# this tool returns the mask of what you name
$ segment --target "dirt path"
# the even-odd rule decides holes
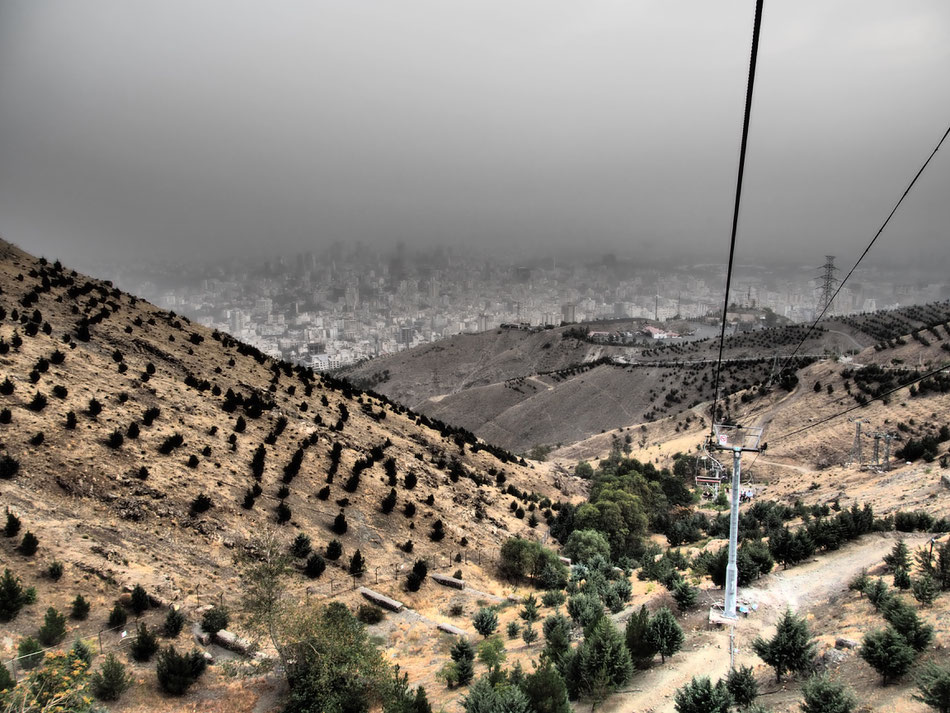
[[[875,567],[897,539],[894,533],[869,535],[835,552],[822,555],[811,561],[786,571],[779,570],[760,581],[756,586],[739,590],[739,599],[758,603],[758,610],[747,618],[741,618],[736,627],[737,665],[761,665],[760,661],[751,650],[750,643],[757,634],[770,635],[772,626],[787,606],[800,612],[826,605],[830,597],[846,591],[848,584],[861,569]],[[727,674],[729,667],[729,630],[712,629],[705,625],[694,624],[686,633],[686,648],[664,664],[658,664],[649,670],[636,673],[626,689],[609,699],[600,709],[604,713],[674,713],[673,693],[694,676],[707,675],[714,680]],[[904,538],[912,551],[930,537],[923,534],[905,534]],[[577,705],[577,710],[586,710],[589,701]]]

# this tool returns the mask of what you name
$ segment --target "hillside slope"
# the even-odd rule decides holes
[[[515,516],[503,491],[514,487],[533,511],[538,498],[576,498],[582,489],[572,478],[552,477],[544,466],[521,466],[502,451],[476,442],[471,435],[434,427],[405,409],[287,364],[279,364],[245,346],[94,280],[30,256],[4,242],[0,254],[0,507],[19,516],[23,529],[39,537],[39,550],[31,557],[18,553],[19,538],[0,538],[0,564],[40,590],[39,606],[64,609],[80,591],[93,600],[96,623],[76,626],[75,634],[95,633],[122,585],[141,583],[159,600],[193,606],[218,595],[233,603],[240,589],[236,559],[252,535],[272,529],[288,544],[300,532],[310,535],[315,551],[323,552],[330,539],[340,540],[344,554],[318,579],[296,578],[292,589],[300,594],[326,595],[355,585],[347,570],[352,555],[360,549],[370,578],[396,582],[420,556],[445,569],[457,555],[469,579],[494,587],[494,572],[486,557],[483,567],[474,564],[514,534],[540,539],[547,527]],[[31,632],[42,612],[34,609],[18,618],[10,632]],[[56,584],[42,575],[54,559],[64,564],[66,576]],[[397,497],[392,513],[384,513],[381,503],[392,487]],[[0,657],[11,657],[13,640],[0,638]],[[256,478],[253,463],[261,451],[264,463]],[[346,532],[332,531],[343,512]]]

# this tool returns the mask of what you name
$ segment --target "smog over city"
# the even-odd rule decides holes
[[[950,710],[950,138],[950,3],[944,0],[0,0],[0,519],[0,713],[146,713],[570,713],[597,709],[611,713],[919,713]]]

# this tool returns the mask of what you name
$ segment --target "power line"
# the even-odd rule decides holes
[[[790,360],[799,350],[814,330],[832,303],[860,263],[883,232],[898,209],[932,159],[950,134],[950,125],[942,137],[909,184],[883,223],[855,263],[838,286],[831,298],[825,302],[823,308],[800,341],[790,356],[785,360],[780,371],[784,370]]]
[[[863,408],[869,403],[879,400],[882,400],[888,396],[902,389],[915,384],[950,368],[950,364],[945,364],[937,368],[906,382],[899,385],[883,393],[873,397],[863,404],[859,404],[831,415],[809,424],[801,428],[788,432],[777,437],[772,440],[781,440],[800,433],[828,422],[853,411]]]
[[[751,112],[751,106],[761,25],[762,10],[764,0],[757,0],[755,10],[753,34],[742,131],[732,227],[721,328],[711,423],[716,421],[723,350],[735,249],[745,161]]]

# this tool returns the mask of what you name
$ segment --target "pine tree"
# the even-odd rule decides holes
[[[299,532],[292,543],[290,549],[291,554],[294,558],[301,559],[308,557],[312,548],[311,538],[303,532]]]
[[[130,607],[136,616],[140,615],[145,611],[149,609],[151,604],[147,592],[140,584],[136,584],[131,592],[130,603]]]
[[[922,605],[927,607],[931,606],[938,593],[937,585],[931,575],[926,573],[912,581],[912,588],[915,599]]]
[[[131,642],[130,648],[132,656],[137,662],[147,662],[159,650],[159,645],[155,634],[148,629],[144,622],[139,622],[135,636]]]
[[[908,547],[904,541],[900,538],[894,545],[890,553],[883,558],[884,561],[890,571],[895,573],[898,569],[902,569],[906,571],[910,571],[910,556]]]
[[[912,648],[920,653],[929,646],[933,639],[934,633],[933,627],[923,622],[913,608],[897,597],[890,599],[882,609],[884,619],[898,631]]]
[[[898,678],[908,671],[915,658],[915,652],[902,635],[892,626],[888,626],[885,630],[872,631],[864,637],[863,644],[859,653],[882,677],[883,686],[889,681]]]
[[[674,693],[674,705],[677,713],[728,713],[732,700],[726,684],[721,680],[714,685],[708,676],[703,676],[695,678]]]
[[[726,680],[726,684],[733,701],[735,705],[742,709],[750,706],[758,695],[758,687],[752,667],[742,666],[740,668],[730,670]]]
[[[361,576],[366,570],[366,563],[360,551],[356,550],[354,554],[352,555],[349,566],[349,574],[353,576]]]
[[[564,680],[557,669],[549,659],[543,659],[534,672],[525,676],[519,687],[528,699],[530,710],[534,713],[572,713],[567,690]]]
[[[485,638],[489,637],[494,633],[498,626],[498,617],[496,611],[490,607],[483,607],[476,612],[472,619],[473,626],[477,632]]]
[[[21,526],[21,520],[12,512],[7,509],[6,516],[6,522],[3,533],[6,538],[14,537],[19,533]]]
[[[544,657],[559,665],[564,656],[570,649],[572,626],[571,620],[562,614],[554,614],[546,618],[541,626],[545,641]]]
[[[170,646],[160,650],[156,670],[159,685],[162,690],[172,695],[182,695],[201,675],[205,671],[206,662],[200,651],[194,650],[188,654],[179,654],[174,647]]]
[[[608,690],[614,690],[628,681],[633,672],[632,660],[620,633],[608,617],[601,617],[586,635],[577,652],[579,666],[586,680],[595,681],[599,672],[603,672]]]
[[[39,630],[38,637],[40,642],[46,647],[50,647],[58,643],[65,637],[66,631],[66,617],[53,607],[49,607],[44,618],[44,624]]]
[[[649,623],[649,613],[645,605],[641,605],[641,608],[628,619],[625,631],[625,643],[631,655],[634,665],[639,669],[646,669],[658,651],[650,644],[647,634]]]
[[[110,629],[118,628],[124,626],[127,620],[127,615],[120,603],[116,602],[109,615],[107,624]]]
[[[307,577],[314,579],[318,578],[322,575],[326,568],[326,562],[323,556],[316,552],[312,552],[306,562],[304,571]]]
[[[802,689],[803,699],[801,707],[803,713],[850,713],[854,710],[856,703],[854,695],[840,683],[830,681],[827,676],[813,676],[804,685]]]
[[[88,616],[90,609],[90,604],[81,594],[76,596],[71,605],[71,618],[78,620],[85,620]]]
[[[661,662],[665,662],[665,657],[673,655],[681,649],[684,639],[684,634],[674,615],[668,608],[663,607],[651,618],[647,627],[647,640],[650,646],[661,655]]]
[[[185,618],[181,611],[177,609],[169,609],[162,626],[162,632],[165,637],[170,638],[174,638],[178,636],[184,627],[185,622]]]
[[[695,605],[698,595],[698,589],[692,586],[686,581],[681,579],[674,584],[672,591],[672,595],[677,605],[677,607],[681,612],[685,612]]]
[[[472,679],[474,675],[474,665],[475,652],[473,647],[467,639],[460,637],[450,651],[450,655],[456,667],[456,677],[459,685],[467,685]]]
[[[950,713],[950,669],[944,668],[931,663],[921,672],[916,681],[919,693],[914,695],[914,699],[922,702],[940,713]]]
[[[771,640],[767,641],[757,636],[752,643],[752,647],[763,661],[774,668],[777,682],[781,682],[782,678],[786,672],[798,672],[807,670],[811,665],[815,655],[815,644],[811,637],[807,624],[804,619],[797,616],[788,609],[779,621],[776,633]]]
[[[114,654],[109,653],[100,670],[94,673],[90,680],[92,693],[97,699],[105,701],[114,701],[119,699],[124,691],[132,685],[132,678],[127,672],[124,664],[117,660]]]
[[[0,621],[7,622],[15,619],[22,608],[27,602],[27,596],[19,580],[9,569],[5,569],[3,574],[0,578]]]

